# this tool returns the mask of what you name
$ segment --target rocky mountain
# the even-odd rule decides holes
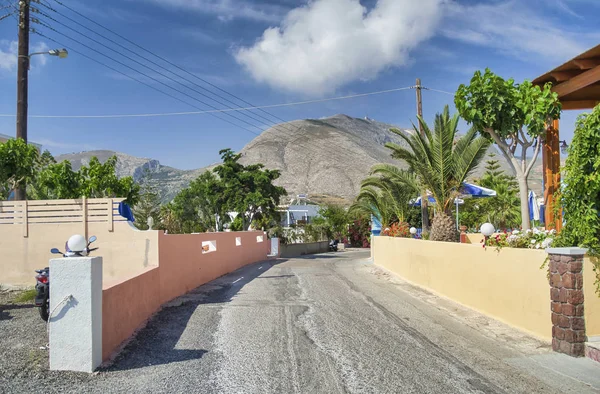
[[[403,143],[402,139],[388,130],[395,126],[366,118],[362,119],[354,118],[344,115],[337,115],[329,118],[300,120],[277,125],[265,131],[245,146],[242,150],[242,164],[263,163],[267,168],[280,170],[282,174],[279,180],[279,185],[284,186],[290,195],[306,194],[345,201],[351,201],[359,190],[361,181],[367,176],[371,167],[378,163],[400,163],[391,158],[389,152],[383,145],[387,142]],[[115,153],[118,158],[117,172],[119,176],[132,176],[138,181],[148,173],[161,190],[164,201],[169,201],[192,180],[210,167],[194,170],[185,171],[161,165],[157,160],[133,157],[125,154],[108,151],[91,151],[58,156],[57,160],[70,160],[75,169],[88,162],[92,156],[97,156],[102,162]],[[539,194],[541,190],[541,159],[537,164],[530,183],[531,188]],[[505,172],[510,173],[508,165],[492,145],[487,156],[495,152]],[[483,165],[473,175],[473,179],[478,177],[484,172]],[[403,129],[406,134],[413,130]]]

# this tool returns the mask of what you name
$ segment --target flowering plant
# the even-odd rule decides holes
[[[399,223],[394,223],[389,227],[385,228],[380,234],[384,236],[397,237],[407,238],[411,236],[409,224],[405,222],[401,222]]]
[[[515,230],[511,232],[506,232],[488,237],[487,240],[482,240],[483,246],[484,248],[488,246],[495,247],[499,250],[504,247],[537,249],[545,249],[551,246],[556,236],[556,230],[544,230],[534,229],[523,231]]]

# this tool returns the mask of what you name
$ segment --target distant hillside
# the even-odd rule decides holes
[[[362,180],[367,176],[371,167],[375,164],[384,162],[400,165],[398,161],[391,158],[389,152],[383,145],[387,142],[403,143],[402,139],[388,130],[395,126],[373,120],[353,118],[345,115],[337,115],[329,118],[300,120],[273,127],[265,131],[245,146],[242,150],[242,163],[246,164],[263,163],[267,168],[280,170],[282,174],[278,183],[292,195],[301,194],[318,195],[324,201],[350,202],[357,194]],[[58,156],[57,160],[70,160],[75,168],[87,163],[92,156],[97,156],[102,162],[115,153],[119,157],[117,172],[119,176],[133,176],[138,182],[147,171],[159,187],[165,201],[170,201],[178,192],[209,167],[195,170],[185,171],[161,165],[157,160],[136,157],[110,151],[91,151]],[[541,194],[541,158],[531,174],[530,186],[536,193]],[[491,146],[486,161],[493,152],[505,171],[510,174],[509,166],[493,146]],[[484,164],[473,174],[472,178],[479,178],[484,171]],[[412,130],[402,130],[408,134]]]

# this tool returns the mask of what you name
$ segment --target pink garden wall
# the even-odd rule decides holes
[[[150,267],[119,281],[105,282],[103,292],[103,360],[107,360],[119,347],[126,340],[159,309],[161,305],[199,286],[244,266],[267,259],[270,249],[270,243],[264,232],[226,232],[222,233],[187,234],[181,235],[167,235],[158,233],[158,252],[159,260],[158,267]]]

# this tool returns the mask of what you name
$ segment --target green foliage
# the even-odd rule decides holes
[[[414,198],[419,192],[420,188],[418,179],[414,174],[408,171],[402,170],[395,166],[388,164],[377,164],[371,168],[371,176],[363,180],[359,194],[355,202],[351,208],[352,212],[364,215],[372,215],[376,217],[381,221],[382,225],[388,225],[397,220],[404,221],[411,210],[410,200]]]
[[[117,156],[113,156],[104,163],[101,163],[96,157],[92,157],[88,165],[81,167],[79,171],[80,177],[80,186],[79,191],[81,196],[93,198],[125,197],[127,202],[132,206],[136,205],[139,198],[140,186],[135,183],[132,177],[124,177],[119,179],[116,175]]]
[[[565,224],[556,242],[556,246],[577,246],[589,249],[589,254],[596,258],[595,271],[600,276],[600,267],[597,259],[600,255],[600,219],[599,215],[600,205],[600,106],[596,106],[590,114],[583,114],[578,117],[574,137],[570,146],[565,166],[562,173],[564,187],[559,198],[564,210]],[[600,296],[600,278],[596,283],[598,287],[597,291]]]
[[[452,213],[453,199],[459,195],[459,188],[465,180],[476,168],[484,156],[489,145],[486,139],[476,136],[476,129],[471,129],[462,137],[457,137],[458,115],[450,116],[448,105],[441,114],[436,115],[433,132],[423,119],[419,117],[419,122],[425,133],[423,137],[414,126],[414,132],[408,135],[398,130],[392,130],[408,144],[409,149],[389,142],[385,145],[392,151],[392,157],[406,162],[419,180],[420,186],[428,189],[436,200],[438,209],[448,214]]]
[[[314,220],[312,224],[316,224],[321,220],[323,221],[325,231],[328,238],[341,240],[347,236],[348,229],[348,225],[350,221],[348,211],[343,207],[336,205],[329,205],[318,210],[321,217]]]
[[[152,182],[147,174],[142,180],[138,203],[132,208],[135,220],[134,225],[141,230],[149,230],[148,219],[152,218],[156,226],[160,223],[161,199],[157,187]]]
[[[223,218],[227,217],[226,211],[222,195],[222,188],[219,181],[213,173],[207,171],[202,174],[196,179],[190,183],[189,187],[178,193],[174,200],[163,209],[163,218],[163,222],[166,218],[167,222],[164,229],[172,233],[193,233],[217,230],[216,215]],[[223,230],[221,222],[219,230]]]
[[[241,156],[228,149],[220,151],[223,163],[210,172],[205,172],[179,193],[170,204],[163,208],[163,222],[162,227],[172,233],[187,233],[223,230],[224,226],[229,220],[228,212],[239,212],[230,227],[234,231],[246,231],[252,223],[255,228],[269,228],[275,226],[279,220],[279,214],[276,210],[280,199],[287,192],[282,188],[272,184],[280,175],[279,171],[265,169],[262,164],[245,166],[238,162]]]
[[[7,200],[10,191],[23,186],[30,182],[34,178],[39,157],[39,153],[35,147],[27,144],[23,139],[12,139],[0,144],[0,197]]]
[[[54,199],[76,199],[81,197],[81,185],[82,181],[80,173],[72,170],[70,161],[64,161],[60,163],[52,163],[41,169],[31,187],[30,197],[41,200]]]
[[[490,222],[498,229],[516,228],[520,226],[521,219],[520,214],[520,203],[518,195],[517,184],[514,177],[507,175],[501,170],[497,160],[494,160],[492,154],[492,159],[486,162],[486,170],[482,177],[476,183],[482,186],[496,191],[497,197],[481,199],[465,199],[465,203],[460,209],[459,217],[461,225],[464,225],[471,229],[479,229],[483,223]]]
[[[218,198],[229,211],[239,212],[244,224],[243,229],[247,229],[252,221],[262,218],[274,219],[279,217],[276,209],[282,196],[287,194],[284,188],[272,184],[281,175],[278,170],[264,169],[264,165],[258,164],[245,166],[238,162],[242,154],[236,154],[230,149],[226,149],[219,152],[224,163],[212,170],[219,178],[218,184],[220,188]]]
[[[532,167],[539,154],[540,149],[547,126],[560,117],[561,107],[557,94],[551,91],[551,85],[547,84],[542,88],[527,81],[517,85],[513,79],[505,80],[488,69],[483,73],[476,71],[469,85],[460,85],[455,96],[455,104],[459,114],[479,132],[497,144],[499,148],[517,175],[521,207],[521,224],[524,229],[530,228],[527,197],[528,192],[527,179]],[[534,147],[533,159],[527,163],[527,150]]]

